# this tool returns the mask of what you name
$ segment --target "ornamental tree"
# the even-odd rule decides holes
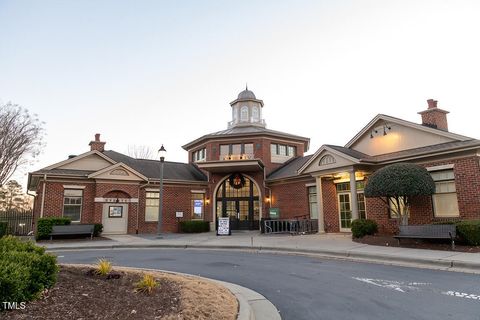
[[[414,164],[406,163],[398,163],[383,167],[369,177],[364,192],[366,197],[379,197],[392,212],[396,215],[399,225],[408,225],[408,218],[410,210],[411,198],[418,196],[430,196],[435,193],[435,184],[428,171],[424,168]]]

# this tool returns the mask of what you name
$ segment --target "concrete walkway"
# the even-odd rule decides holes
[[[111,235],[105,240],[81,240],[77,241],[63,240],[49,241],[38,243],[51,251],[86,249],[144,248],[150,248],[154,247],[165,248],[226,249],[250,250],[266,252],[280,252],[294,254],[305,254],[332,258],[400,265],[480,273],[480,253],[466,253],[450,251],[416,249],[392,247],[374,246],[352,242],[350,234],[321,234],[292,236],[288,235],[262,235],[255,231],[249,232],[235,232],[230,236],[216,236],[214,232],[198,234],[165,234],[159,239],[154,235]]]

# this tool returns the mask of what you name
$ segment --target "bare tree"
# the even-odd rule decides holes
[[[43,133],[44,135],[43,123],[39,121],[37,115],[31,115],[26,109],[12,103],[8,103],[0,106],[0,187],[11,177],[18,167],[30,163],[40,152],[43,145]]]
[[[154,159],[155,155],[150,148],[144,145],[129,145],[128,147],[127,154],[131,157],[139,159]]]

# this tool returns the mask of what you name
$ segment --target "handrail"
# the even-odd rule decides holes
[[[272,234],[289,233],[293,235],[301,234],[318,233],[318,219],[301,219],[303,220],[295,219],[271,219],[269,220],[264,220],[264,226],[265,234]]]

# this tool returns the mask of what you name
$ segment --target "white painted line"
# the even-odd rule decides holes
[[[477,300],[480,301],[480,295],[464,293],[453,291],[448,291],[444,292],[440,292],[445,295],[457,297],[461,298]]]
[[[352,277],[353,279],[373,285],[380,287],[391,289],[399,292],[406,293],[407,291],[411,291],[415,290],[416,291],[420,290],[419,286],[423,286],[430,285],[430,283],[412,282],[407,282],[409,283],[404,282],[388,280],[378,279],[364,278],[356,277]]]

